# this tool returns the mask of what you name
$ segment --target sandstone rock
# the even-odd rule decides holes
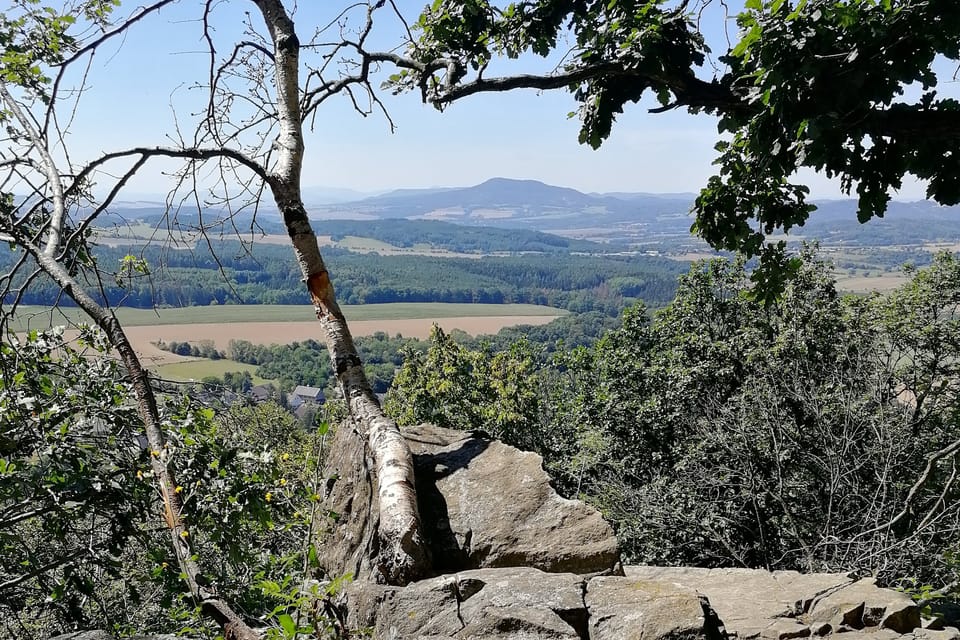
[[[529,566],[551,572],[600,573],[620,570],[616,537],[599,512],[579,501],[562,499],[552,487],[538,455],[517,450],[480,433],[443,429],[428,424],[403,429],[414,456],[418,494],[425,537],[432,552],[435,572],[446,573],[489,567]],[[377,569],[371,562],[376,545],[373,534],[377,523],[369,515],[378,513],[378,500],[371,483],[376,481],[359,433],[345,425],[335,435],[325,472],[330,479],[324,499],[327,508],[338,516],[327,525],[320,561],[330,575],[353,574],[358,579],[376,579]]]
[[[584,578],[574,574],[545,573],[531,568],[501,568],[469,571],[414,583],[404,588],[386,587],[370,583],[353,583],[346,589],[347,623],[351,629],[369,629],[376,638],[416,639],[425,638],[511,638],[580,639],[586,628],[586,607],[584,603]]]
[[[368,458],[362,437],[351,425],[345,422],[337,428],[331,443],[323,475],[327,479],[323,497],[324,505],[331,516],[318,524],[319,534],[326,543],[317,547],[319,563],[331,577],[349,574],[356,578],[376,578],[378,572],[372,561],[376,544],[374,533],[378,524],[379,502],[377,492],[372,489],[375,479],[375,469],[372,460]]]
[[[705,598],[692,589],[666,581],[611,576],[593,578],[587,583],[586,602],[589,619],[589,639],[594,640],[656,640],[701,638],[705,640],[719,640],[724,637],[721,622]]]
[[[945,627],[941,629],[923,628],[914,630],[913,635],[916,640],[960,640],[960,630],[954,627]]]
[[[460,613],[465,625],[458,638],[561,638],[578,639],[585,636],[587,621],[586,608],[583,595],[585,588],[584,578],[571,573],[547,574],[537,570],[518,568],[465,571],[457,575],[464,598],[460,606]]]
[[[405,588],[387,587],[367,582],[357,582],[348,586],[346,590],[348,616],[346,625],[353,630],[372,630],[375,638],[418,638],[426,636],[454,637],[463,627],[459,612],[456,578],[452,576],[442,576],[415,583]]]
[[[641,581],[617,576],[588,578],[573,573],[549,573],[530,568],[489,568],[461,572],[414,583],[404,588],[383,586],[368,582],[356,582],[348,586],[344,593],[348,627],[380,639],[413,640],[446,638],[452,640],[484,639],[607,640],[720,640],[724,637],[721,623],[705,598],[692,590],[663,581]],[[782,634],[774,640],[784,640],[801,636]]]
[[[714,569],[674,567],[626,566],[624,570],[627,576],[648,580],[659,580],[675,583],[704,594],[719,616],[728,632],[735,633],[742,640],[759,637],[775,619],[795,617],[804,613],[814,598],[851,584],[853,580],[847,576],[834,574],[802,574],[792,571],[771,572],[738,568]],[[826,620],[806,620],[803,622],[830,622]]]
[[[812,633],[810,626],[802,624],[794,619],[784,618],[778,618],[761,632],[761,637],[767,640],[790,640],[810,637]]]
[[[832,621],[840,620],[844,624],[857,629],[867,627],[880,627],[900,633],[908,633],[921,626],[920,612],[915,603],[905,594],[877,587],[872,579],[863,579],[818,598],[814,602],[810,612],[812,619],[823,620],[828,618]]]
[[[597,573],[614,571],[619,559],[616,537],[598,511],[579,501],[563,499],[554,490],[537,454],[521,451],[480,434],[443,429],[428,424],[403,429],[414,456],[424,532],[434,553],[434,568],[443,573],[475,568],[527,566],[550,572]]]
[[[813,635],[822,637],[828,635],[833,631],[833,627],[830,623],[826,622],[815,622],[810,625],[811,633]]]

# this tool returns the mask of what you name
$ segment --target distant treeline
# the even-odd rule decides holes
[[[314,339],[285,345],[262,345],[243,340],[230,340],[226,356],[238,362],[258,365],[257,376],[278,382],[282,390],[287,391],[298,385],[306,385],[324,388],[331,382],[332,371],[326,347]],[[392,337],[382,331],[373,335],[356,338],[355,343],[365,368],[366,373],[375,393],[385,393],[392,382],[396,368],[403,362],[402,352],[407,349],[426,351],[427,343],[414,338]]]
[[[685,267],[667,259],[644,256],[535,254],[471,259],[360,254],[329,248],[325,252],[339,300],[346,304],[405,302],[490,303],[528,303],[548,305],[577,312],[596,310],[614,315],[632,300],[641,299],[651,306],[662,306],[674,296],[677,277]],[[237,241],[213,243],[213,253],[207,250],[177,250],[158,247],[98,247],[95,252],[99,275],[83,272],[79,275],[112,304],[138,308],[175,307],[217,304],[298,304],[306,302],[306,292],[289,247],[265,244],[245,248]],[[19,300],[25,304],[49,305],[59,298],[59,289],[50,281],[37,278]],[[145,262],[147,274],[129,268],[131,252]],[[6,251],[0,252],[0,267],[11,265],[19,255]]]
[[[231,340],[225,352],[217,352],[209,340],[192,343],[157,343],[158,347],[184,355],[192,355],[217,359],[224,358],[257,366],[256,375],[261,378],[277,381],[282,391],[289,391],[299,384],[325,388],[333,381],[328,351],[324,345],[314,340],[285,344],[261,345],[245,340]],[[561,347],[568,349],[592,345],[608,330],[619,326],[621,319],[596,312],[563,316],[545,325],[534,326],[524,325],[504,328],[498,334],[473,337],[457,330],[452,332],[458,343],[479,349],[504,350],[523,338],[547,358]],[[356,337],[355,342],[373,391],[384,394],[392,384],[396,370],[410,352],[425,353],[430,341],[377,332],[372,335]],[[235,380],[241,374],[231,374],[218,383],[237,391],[246,390],[236,384],[250,378]]]
[[[593,253],[608,251],[609,247],[594,242],[572,239],[532,230],[468,227],[440,221],[422,220],[385,219],[381,220],[324,220],[315,223],[316,232],[321,235],[330,235],[333,240],[339,241],[348,236],[358,236],[372,238],[402,248],[411,248],[418,245],[429,245],[433,248],[453,252],[472,253],[527,252],[560,253],[578,252]]]

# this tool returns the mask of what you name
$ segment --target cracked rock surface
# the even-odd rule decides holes
[[[704,598],[692,590],[678,590],[675,586],[614,576],[589,578],[571,573],[548,573],[532,568],[493,568],[460,572],[415,583],[405,588],[386,587],[369,583],[353,583],[345,592],[349,628],[370,630],[375,638],[440,638],[571,639],[580,640],[591,638],[628,640],[634,638],[650,639],[687,638],[721,639],[719,622]]]
[[[914,603],[902,593],[877,587],[870,579],[856,581],[844,575],[767,572],[762,570],[625,567],[626,576],[586,576],[569,573],[547,573],[533,568],[515,567],[463,571],[418,582],[403,588],[353,582],[344,593],[348,627],[384,639],[465,639],[470,638],[616,640],[786,640],[841,635],[844,640],[960,640],[958,629],[921,619]]]

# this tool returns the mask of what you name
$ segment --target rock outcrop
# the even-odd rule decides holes
[[[942,619],[922,620],[918,606],[904,593],[878,587],[871,578],[857,580],[842,574],[802,574],[792,571],[767,572],[762,570],[643,567],[625,567],[627,579],[665,582],[703,594],[722,620],[728,635],[743,639],[785,640],[842,634],[851,640],[862,637],[872,640],[917,639],[960,640],[960,630],[945,626]]]
[[[789,571],[767,572],[762,570],[625,567],[626,576],[586,576],[569,573],[548,573],[530,568],[494,568],[459,572],[418,582],[402,588],[357,581],[342,594],[348,627],[376,638],[454,640],[473,638],[493,639],[664,640],[786,640],[840,635],[846,640],[960,640],[958,629],[921,621],[916,605],[905,594],[877,587],[871,579],[856,580],[840,574],[801,574]]]
[[[370,632],[375,638],[418,639],[551,639],[648,640],[688,639],[721,640],[722,634],[719,621],[704,597],[692,590],[616,576],[591,578],[571,573],[549,573],[531,568],[492,568],[448,574],[400,588],[362,583],[352,584],[345,592],[349,627]]]
[[[404,431],[414,456],[424,533],[432,552],[437,576],[402,588],[377,584],[375,568],[366,565],[376,504],[358,434],[342,428],[334,444],[329,473],[337,479],[329,486],[328,505],[341,515],[329,530],[326,561],[333,573],[354,572],[358,577],[340,596],[347,627],[383,639],[479,639],[722,640],[726,638],[780,640],[845,633],[852,640],[869,632],[869,640],[960,640],[956,629],[923,628],[917,608],[907,596],[843,575],[725,569],[628,567],[623,576],[612,531],[592,507],[556,495],[537,455],[521,452],[477,432],[460,432],[422,425]]]
[[[616,537],[599,512],[579,501],[562,499],[552,487],[539,456],[510,447],[479,432],[465,432],[424,425],[403,429],[414,456],[418,497],[425,537],[433,554],[433,567],[441,574],[495,567],[530,567],[549,572],[594,574],[620,571]],[[337,515],[326,533],[322,563],[333,576],[351,573],[359,580],[377,579],[376,567],[369,566],[376,523],[369,518],[377,513],[376,494],[372,489],[372,466],[366,458],[359,434],[348,427],[339,429],[331,448],[326,476],[332,479],[327,486],[326,506]]]

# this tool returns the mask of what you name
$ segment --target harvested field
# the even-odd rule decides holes
[[[293,305],[223,305],[152,309],[118,308],[115,313],[124,327],[208,323],[219,325],[268,321],[277,322],[311,322],[315,320],[312,306],[308,304]],[[541,316],[554,317],[567,314],[564,310],[539,305],[523,304],[412,303],[389,303],[362,305],[342,305],[342,309],[349,322],[382,320],[425,319],[460,317]],[[16,331],[88,321],[77,308],[62,308],[53,312],[47,307],[20,306],[11,328]]]
[[[144,362],[150,367],[175,362],[182,362],[192,360],[159,349],[151,343],[159,340],[196,343],[202,340],[212,340],[218,349],[226,350],[231,339],[244,340],[260,344],[283,344],[310,339],[321,341],[322,337],[319,322],[314,320],[305,322],[253,322],[214,324],[181,324],[126,327],[127,333]],[[434,323],[447,331],[459,329],[472,335],[493,334],[505,327],[525,324],[538,325],[549,323],[555,316],[538,315],[534,316],[515,315],[511,316],[463,317],[350,321],[350,329],[355,336],[370,335],[379,331],[385,332],[392,336],[398,334],[408,337],[427,338]]]
[[[841,276],[837,278],[837,287],[842,291],[856,293],[887,292],[895,289],[909,281],[908,277],[901,275],[884,275],[882,276]]]

